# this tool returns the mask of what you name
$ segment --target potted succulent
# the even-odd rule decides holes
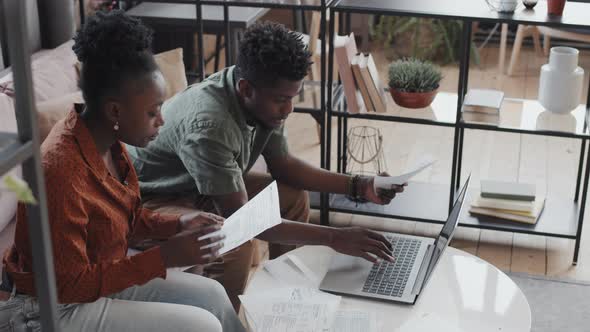
[[[437,93],[442,76],[440,68],[430,62],[412,58],[407,59],[398,60],[390,64],[389,69],[389,82],[390,92],[397,105],[408,108],[423,108],[429,106],[432,102]]]

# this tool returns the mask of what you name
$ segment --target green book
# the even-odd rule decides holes
[[[481,180],[481,197],[488,198],[523,201],[534,201],[536,194],[536,188],[534,184],[508,182],[485,180]]]

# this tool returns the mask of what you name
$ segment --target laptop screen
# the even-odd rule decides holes
[[[433,271],[446,247],[451,240],[458,223],[464,201],[470,180],[470,175],[462,188],[444,225],[439,235],[432,246],[433,250],[431,258],[428,265],[424,283],[421,288],[424,287]]]

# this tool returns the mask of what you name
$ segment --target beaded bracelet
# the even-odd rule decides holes
[[[359,186],[360,175],[355,175],[351,177],[349,182],[350,184],[350,190],[349,192],[351,197],[356,200],[361,199],[360,194],[358,186]]]

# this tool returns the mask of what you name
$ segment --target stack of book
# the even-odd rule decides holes
[[[467,122],[474,122],[486,124],[497,125],[500,123],[500,110],[504,97],[504,93],[501,91],[489,89],[469,89],[465,97],[462,108],[463,120]]]
[[[364,54],[358,52],[353,33],[351,33],[342,44],[335,47],[335,57],[347,104],[347,109],[350,113],[373,112],[386,112],[385,98],[383,85],[381,83],[375,62],[371,54]]]
[[[474,215],[490,216],[501,219],[531,224],[536,224],[544,207],[545,199],[544,195],[536,193],[535,185],[530,184],[482,180],[481,183],[481,194],[473,200],[469,212]]]

